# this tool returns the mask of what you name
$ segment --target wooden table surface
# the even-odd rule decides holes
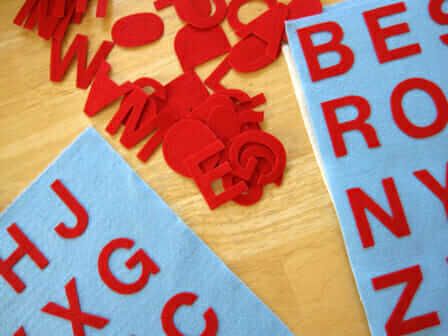
[[[73,66],[63,82],[55,84],[49,80],[50,43],[41,39],[34,33],[13,25],[12,21],[23,0],[0,0],[0,210],[4,209],[87,126],[93,124],[139,174],[185,221],[216,253],[291,329],[296,335],[369,336],[366,321],[346,254],[337,218],[311,148],[290,81],[285,60],[281,58],[267,68],[254,74],[232,74],[224,81],[231,86],[245,89],[252,95],[264,91],[268,100],[265,110],[264,129],[277,136],[285,146],[289,157],[283,187],[270,186],[266,189],[264,198],[255,206],[243,207],[230,203],[211,212],[192,181],[177,174],[166,165],[160,150],[145,164],[136,159],[137,148],[128,152],[118,141],[119,136],[112,137],[105,133],[104,128],[116,109],[117,103],[90,120],[82,111],[88,91],[75,88],[75,68]],[[155,44],[131,49],[115,47],[108,59],[113,68],[112,78],[119,82],[149,76],[165,83],[182,73],[172,46],[175,34],[182,25],[172,7],[159,12],[165,24],[165,36]],[[72,26],[65,40],[71,42],[76,33],[83,33],[89,36],[92,51],[97,49],[102,40],[109,39],[112,25],[115,20],[128,14],[146,11],[154,11],[151,0],[112,0],[106,19],[97,19],[94,15],[95,8],[91,5],[83,24]],[[262,12],[265,6],[255,1],[242,9],[241,15],[246,21]],[[199,75],[203,78],[219,63],[218,59],[198,68]],[[224,27],[232,43],[238,40],[225,22]]]

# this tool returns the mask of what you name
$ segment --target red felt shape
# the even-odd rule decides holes
[[[237,43],[232,49],[228,57],[227,58],[230,66],[239,72],[252,72],[257,71],[271,64],[277,58],[269,56],[266,54],[269,44],[258,37],[254,35],[249,35]]]
[[[52,40],[50,70],[50,80],[57,82],[62,81],[70,65],[77,59],[77,87],[83,89],[87,88],[102,64],[112,50],[114,44],[109,41],[103,41],[103,42],[90,63],[87,66],[88,36],[78,34],[73,41],[65,55],[61,59],[62,47],[62,41],[55,39]]]
[[[174,317],[178,309],[183,306],[191,306],[195,303],[198,298],[196,294],[188,292],[184,292],[175,295],[166,303],[162,311],[161,318],[162,326],[166,335],[169,336],[184,336],[177,328],[174,321]],[[218,326],[219,322],[215,312],[214,312],[213,308],[209,308],[203,315],[205,322],[205,328],[199,336],[216,336],[218,331]]]
[[[100,316],[82,312],[75,278],[73,278],[65,285],[65,290],[69,306],[70,307],[66,308],[54,302],[50,302],[41,309],[44,313],[64,319],[71,322],[74,336],[85,336],[86,334],[83,326],[89,326],[96,329],[103,329],[109,322],[109,320]]]
[[[242,151],[240,156],[240,160],[244,165],[252,158],[256,158],[257,162],[257,167],[256,172],[266,174],[272,171],[275,164],[276,157],[274,153],[267,147],[256,144],[252,144],[244,147],[243,151]],[[273,182],[279,186],[282,184],[283,174],[281,174],[278,179]],[[259,183],[258,177],[255,181]],[[251,180],[253,179],[254,175],[252,175]]]
[[[192,113],[193,117],[201,120],[206,123],[207,123],[211,112],[214,107],[219,106],[223,106],[228,109],[232,109],[234,105],[231,99],[227,95],[215,93],[211,95],[201,104],[192,109]]]
[[[175,171],[180,174],[187,177],[191,177],[191,174],[189,170],[185,165],[185,158],[204,149],[208,145],[216,140],[216,136],[202,121],[191,119],[182,119],[168,129],[163,142],[163,152],[165,160],[170,167]],[[221,156],[216,155],[207,161],[204,169],[208,170],[215,167]]]
[[[24,25],[25,28],[31,30],[38,26],[38,35],[45,39],[55,38],[61,40],[64,36],[75,12],[75,0],[71,0],[67,3],[65,16],[61,17],[56,17],[49,14],[48,6],[49,4],[48,0],[26,0],[14,19],[14,24],[20,26]]]
[[[89,217],[87,212],[85,209],[77,200],[73,195],[64,185],[60,180],[55,180],[51,185],[52,190],[53,190],[69,209],[76,218],[76,222],[75,226],[71,227],[67,227],[64,222],[59,223],[55,228],[55,230],[58,234],[60,236],[66,239],[72,239],[76,238],[80,236],[84,233],[88,226]]]
[[[136,47],[151,43],[161,38],[164,31],[164,24],[160,17],[152,13],[139,13],[127,16],[126,16],[116,21],[112,28],[112,40],[118,45],[124,47]]]
[[[105,17],[106,15],[108,4],[109,0],[97,0],[97,4],[96,17]]]
[[[234,198],[233,201],[239,204],[244,206],[248,206],[252,205],[256,203],[260,200],[263,195],[263,185],[258,184],[258,179],[261,173],[265,173],[271,170],[271,164],[267,160],[258,158],[257,161],[257,166],[252,176],[249,181],[245,181],[248,186],[247,192],[241,194]],[[233,185],[241,180],[240,178],[230,174],[223,177],[223,187],[226,189],[230,188]]]
[[[173,80],[165,86],[166,92],[166,98],[159,111],[156,118],[153,122],[157,130],[145,144],[137,155],[140,160],[146,162],[155,150],[162,142],[166,132],[175,122],[182,118],[191,116],[193,107],[202,103],[209,96],[209,92],[202,81],[195,72],[187,72]]]
[[[225,54],[231,49],[231,47],[226,35],[221,26],[217,26],[206,30],[196,28],[190,25],[185,25],[176,35],[174,45],[177,56],[184,72],[195,69],[193,68],[215,58]]]
[[[76,3],[76,13],[85,13],[87,9],[87,5],[89,0],[77,0]]]
[[[50,15],[55,16],[53,17],[58,17],[60,18],[65,16],[66,0],[51,0],[51,3],[52,5],[50,9]]]
[[[265,55],[274,60],[279,56],[281,43],[284,33],[284,23],[288,15],[288,9],[286,5],[282,4],[277,4],[276,6],[267,11],[247,25],[247,27],[241,32],[243,37],[247,37],[251,34],[258,37],[267,43],[265,53]],[[252,51],[252,57],[256,54]]]
[[[188,168],[192,177],[193,177],[203,196],[210,208],[213,209],[233,199],[242,193],[246,192],[248,188],[245,182],[241,181],[230,188],[221,193],[216,195],[212,187],[212,182],[223,177],[232,171],[230,164],[225,162],[212,169],[205,172],[201,169],[201,164],[213,157],[220,154],[225,148],[222,142],[218,140],[216,140],[200,151],[191,155],[185,160],[185,164]]]
[[[84,109],[84,111],[90,118],[112,103],[132,90],[135,87],[128,81],[118,86],[114,81],[110,79],[109,74],[111,70],[111,66],[107,62],[103,62],[96,75],[89,92]]]
[[[202,29],[209,29],[214,27],[220,24],[224,19],[227,13],[227,5],[225,0],[212,0],[214,5],[214,10],[213,14],[205,16],[203,14],[203,9],[198,10],[192,0],[173,0],[174,4],[177,14],[182,20],[191,25],[197,28]]]
[[[258,130],[248,130],[234,137],[231,142],[228,153],[230,162],[232,166],[232,173],[237,176],[245,180],[249,180],[253,173],[257,165],[257,161],[255,157],[251,157],[246,163],[241,162],[240,157],[244,151],[244,148],[250,144],[257,145],[268,148],[275,156],[275,158],[272,169],[269,173],[261,174],[258,180],[258,184],[266,184],[278,181],[283,175],[286,164],[286,152],[283,146],[279,140],[268,133]]]
[[[240,21],[238,14],[242,6],[250,2],[252,0],[233,0],[229,3],[227,19],[230,25],[236,33],[241,37],[243,37],[242,31],[249,25]],[[277,0],[263,0],[269,8],[273,8],[277,4]],[[298,0],[304,2],[306,1],[300,0]]]
[[[21,327],[15,332],[13,336],[27,336],[25,330],[23,326]]]
[[[119,238],[111,241],[102,249],[98,259],[98,269],[100,277],[107,286],[117,293],[124,295],[130,295],[141,291],[147,284],[151,275],[158,274],[160,270],[156,263],[148,256],[144,250],[140,249],[130,258],[125,263],[126,267],[131,271],[139,265],[141,266],[141,274],[139,278],[132,283],[125,283],[119,280],[112,272],[109,266],[109,261],[111,258],[113,253],[119,249],[130,250],[134,245],[134,241],[126,238]]]
[[[26,256],[28,256],[37,267],[42,270],[48,266],[49,262],[45,255],[41,252],[37,246],[33,244],[16,223],[14,223],[7,228],[7,232],[18,245],[16,249],[5,259],[0,258],[0,276],[14,289],[16,293],[21,293],[25,290],[26,286],[20,277],[15,273],[13,268],[20,260]]]
[[[292,20],[321,13],[323,9],[322,4],[320,0],[309,0],[305,1],[301,0],[293,0],[287,5],[288,9],[288,20]]]
[[[142,131],[147,128],[146,124],[140,123],[145,107],[148,102],[148,95],[140,87],[136,86],[130,94],[123,99],[118,110],[108,124],[106,128],[107,132],[112,135],[116,134],[121,126],[125,124],[125,129],[122,135],[121,140],[122,144],[127,148],[131,148],[149,133],[150,131],[146,132]]]
[[[252,104],[252,100],[255,100],[255,103],[259,105],[265,103],[265,98],[263,94],[259,94],[256,96],[251,98],[243,91],[239,89],[230,89],[223,86],[222,81],[225,76],[233,69],[229,62],[227,56],[205,80],[205,84],[213,90],[214,92],[226,95],[230,97],[240,103],[248,103]]]

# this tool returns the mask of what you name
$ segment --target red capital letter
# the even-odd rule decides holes
[[[303,28],[296,30],[300,41],[308,67],[312,81],[317,81],[343,74],[350,70],[354,63],[354,55],[351,49],[342,43],[344,33],[340,25],[335,22],[326,22]],[[325,68],[322,68],[319,62],[318,56],[330,52],[335,52],[339,54],[340,58],[340,62]],[[312,40],[312,35],[318,33],[330,33],[332,37],[331,40],[325,43],[315,46]]]
[[[422,170],[414,172],[414,174],[418,180],[428,188],[442,203],[445,209],[446,215],[448,219],[448,162],[446,168],[445,187],[440,183],[426,170]]]
[[[393,117],[399,129],[409,136],[417,139],[430,137],[442,132],[448,123],[448,102],[441,88],[431,81],[421,78],[411,78],[402,82],[393,90],[390,100]],[[408,119],[403,108],[402,104],[404,96],[411,90],[420,90],[426,92],[433,100],[436,110],[437,116],[431,124],[426,126],[417,126]]]
[[[182,332],[179,332],[175,325],[174,320],[174,316],[176,312],[181,306],[185,305],[190,306],[194,304],[197,299],[197,295],[193,293],[184,292],[173,296],[165,305],[163,309],[161,317],[162,323],[163,328],[167,336],[183,336]],[[205,330],[199,336],[216,336],[218,329],[218,320],[216,315],[213,309],[210,308],[203,314],[206,324]]]
[[[62,41],[57,39],[53,39],[51,50],[50,75],[50,80],[57,82],[62,81],[70,65],[77,59],[77,88],[86,89],[90,84],[93,78],[99,69],[102,63],[104,62],[114,46],[113,42],[107,41],[103,41],[99,49],[88,66],[87,63],[88,37],[84,35],[78,34],[73,41],[64,57],[61,57],[62,50]]]
[[[391,37],[407,33],[410,31],[408,23],[402,23],[384,28],[381,28],[379,21],[381,18],[404,12],[406,11],[406,6],[404,2],[397,3],[367,11],[363,13],[365,21],[371,37],[378,59],[381,64],[394,60],[407,57],[412,55],[421,53],[421,48],[418,43],[401,47],[391,50],[388,49],[387,42],[386,40]]]
[[[43,254],[28,238],[15,223],[6,228],[11,237],[15,240],[18,245],[17,249],[5,260],[0,259],[0,274],[10,285],[17,293],[23,292],[26,286],[23,282],[13,270],[13,268],[24,256],[28,255],[38,268],[42,270],[48,266],[49,262]]]
[[[379,147],[381,145],[375,130],[373,126],[367,123],[367,121],[371,113],[371,109],[368,101],[362,97],[358,96],[348,96],[321,103],[321,104],[332,144],[336,157],[341,157],[347,155],[347,149],[343,137],[344,132],[357,131],[361,132],[369,148]],[[336,110],[348,106],[355,107],[358,111],[358,115],[354,120],[343,122],[339,122],[337,117]]]
[[[185,163],[189,169],[192,177],[193,177],[204,198],[211,209],[218,207],[224,203],[233,199],[242,193],[248,190],[247,184],[245,182],[241,181],[219,194],[215,194],[212,186],[212,182],[223,177],[232,171],[231,165],[227,161],[204,173],[201,168],[201,163],[202,163],[209,158],[219,153],[225,148],[221,141],[217,140],[211,143],[198,153],[193,154],[186,158]]]
[[[64,319],[71,322],[74,336],[85,336],[84,324],[96,329],[102,329],[109,323],[108,319],[92,314],[86,313],[82,311],[76,284],[76,279],[72,278],[65,286],[65,290],[69,306],[68,308],[63,307],[53,302],[50,302],[41,309],[44,313]]]
[[[347,190],[348,198],[352,209],[363,247],[366,248],[374,246],[375,244],[369,221],[367,217],[366,210],[373,214],[385,227],[397,237],[399,238],[410,235],[411,232],[401,203],[399,195],[394,182],[392,178],[387,178],[382,181],[382,183],[393,215],[390,215],[373,200],[360,188],[355,188]]]
[[[109,265],[109,260],[112,254],[118,249],[131,249],[134,245],[134,241],[124,238],[119,238],[112,241],[105,246],[101,252],[98,261],[98,271],[104,283],[111,289],[120,294],[126,295],[133,294],[143,289],[149,280],[151,274],[156,275],[160,270],[159,268],[155,263],[146,253],[144,250],[140,249],[130,258],[126,262],[126,267],[131,270],[140,264],[142,267],[142,272],[140,278],[133,283],[127,284],[122,282],[115,277],[111,271]]]
[[[402,270],[380,276],[372,279],[372,282],[375,290],[377,291],[397,285],[406,284],[405,288],[385,326],[386,331],[388,336],[398,336],[405,335],[436,326],[440,324],[438,313],[434,312],[404,320],[406,314],[423,280],[423,276],[419,264]]]
[[[432,19],[437,23],[441,25],[448,25],[448,13],[444,13],[442,9],[444,1],[445,0],[430,0],[429,5],[429,12]],[[448,45],[448,34],[445,34],[439,37],[444,44]]]
[[[71,239],[76,238],[80,236],[84,233],[87,228],[88,224],[88,215],[85,209],[62,183],[60,180],[55,180],[51,186],[52,189],[76,217],[77,221],[75,226],[71,228],[68,227],[62,222],[57,225],[55,229],[58,235],[66,239]]]

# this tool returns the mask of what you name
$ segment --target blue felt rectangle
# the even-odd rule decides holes
[[[387,322],[403,290],[405,284],[375,291],[371,279],[419,264],[423,274],[423,280],[405,316],[405,320],[434,311],[438,313],[440,325],[419,331],[415,335],[448,336],[448,243],[448,224],[447,215],[441,201],[412,174],[416,171],[426,169],[444,186],[448,159],[448,126],[432,137],[417,140],[405,134],[397,127],[391,112],[390,97],[394,88],[401,82],[413,77],[419,77],[435,82],[448,97],[448,47],[442,43],[439,37],[447,32],[447,26],[440,25],[431,19],[428,9],[429,0],[410,0],[404,1],[377,0],[373,1],[353,1],[327,8],[323,14],[288,22],[287,31],[296,72],[300,82],[304,117],[308,121],[313,144],[337,211],[352,267],[373,335],[385,335]],[[355,63],[347,73],[319,81],[312,81],[297,33],[298,29],[329,21],[338,23],[344,31],[343,43],[354,51]],[[350,95],[357,95],[368,99],[372,112],[367,122],[374,126],[382,146],[369,149],[359,132],[345,133],[344,138],[349,155],[337,158],[334,152],[321,105],[323,102]],[[368,218],[375,241],[375,247],[363,248],[347,194],[347,189],[360,188],[381,206],[387,213],[391,212],[381,181],[390,177],[394,179],[412,234],[398,239],[374,216],[368,212]],[[384,27],[405,22],[409,24],[410,32],[389,39],[387,46],[391,49],[419,42],[422,50],[420,54],[381,64],[379,63],[362,12],[400,2],[405,4],[406,12],[381,19],[380,24]],[[436,114],[434,105],[429,96],[422,92],[411,92],[405,96],[404,107],[409,118],[420,125],[432,124]],[[352,120],[356,115],[356,111],[347,108],[338,112],[339,121]],[[339,62],[336,53],[320,58],[321,65],[326,66]],[[316,45],[329,40],[329,34],[319,34],[314,41]],[[444,5],[446,13],[448,1]]]
[[[181,307],[175,315],[175,323],[185,335],[200,335],[205,323],[201,315],[211,306],[218,317],[219,325],[217,335],[292,335],[286,326],[268,309],[134,172],[94,129],[89,128],[8,208],[0,215],[0,257],[6,259],[17,247],[5,229],[15,222],[20,228],[49,260],[49,266],[43,270],[38,269],[29,257],[24,257],[14,268],[14,272],[26,283],[26,289],[18,295],[0,275],[0,335],[12,335],[22,324],[29,336],[47,336],[72,335],[72,327],[69,321],[41,312],[42,307],[51,301],[68,308],[64,287],[71,278],[75,277],[82,310],[89,313],[97,314],[110,320],[109,324],[101,331],[85,326],[86,335],[108,335],[131,336],[164,335],[161,323],[161,312],[166,302],[174,295],[181,292],[191,292],[197,294],[199,300],[191,307]],[[131,295],[118,294],[105,285],[98,273],[98,257],[103,247],[112,240],[120,237],[134,240],[135,246],[131,251],[119,250],[110,259],[111,271],[123,282],[133,282],[140,276],[141,266],[129,271],[123,264],[139,247],[160,267],[160,272],[150,277],[149,281],[141,291]],[[63,239],[54,232],[55,226],[62,221],[69,227],[75,225],[75,218],[50,186],[55,179],[60,180],[88,212],[89,220],[87,229],[80,237],[73,239]]]

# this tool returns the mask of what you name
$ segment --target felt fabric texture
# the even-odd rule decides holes
[[[102,330],[85,325],[85,335],[164,335],[161,317],[163,310],[172,310],[168,302],[180,293],[191,293],[198,298],[192,306],[183,305],[174,314],[175,327],[185,335],[200,335],[205,327],[203,314],[212,309],[218,320],[218,335],[262,335],[271,336],[292,335],[285,325],[265,306],[136,174],[93,128],[88,128],[44,173],[0,215],[0,258],[7,259],[18,246],[6,229],[15,223],[48,260],[48,265],[42,270],[26,255],[13,269],[26,285],[24,291],[18,295],[0,275],[0,329],[2,335],[22,334],[22,326],[27,334],[35,336],[73,335],[70,321],[41,311],[43,307],[47,310],[70,306],[66,293],[71,295],[71,302],[75,302],[78,293],[82,312],[92,314],[90,322],[95,322],[95,316],[109,320]],[[99,274],[99,256],[110,252],[102,249],[113,245],[133,247],[116,250],[109,260],[110,270],[119,281],[130,283],[140,279],[142,267],[139,263],[132,269],[132,261],[125,262],[141,248],[150,259],[153,270],[146,285],[138,292],[139,286],[130,290],[128,296],[114,291],[102,280],[102,276],[110,280],[110,276],[104,275],[104,263]],[[51,186],[57,180],[55,188],[65,195],[67,204],[76,204],[66,195],[67,190],[88,213],[88,226],[79,236],[66,239],[54,230],[62,221],[67,228],[75,227],[77,219]],[[97,327],[102,325],[104,320],[97,320]]]
[[[432,21],[428,12],[428,0],[404,0],[406,11],[380,20],[381,27],[407,22],[411,32],[388,39],[387,44],[390,49],[419,43],[422,50],[420,54],[381,64],[378,60],[363,15],[364,11],[396,3],[389,0],[375,0],[344,3],[326,8],[323,14],[288,22],[286,26],[292,56],[299,85],[298,96],[302,95],[302,110],[320,166],[336,208],[354,275],[373,335],[386,335],[386,325],[402,294],[408,280],[382,289],[376,284],[382,276],[403,270],[393,276],[403,275],[416,265],[420,265],[423,279],[402,319],[407,320],[433,312],[437,312],[441,324],[418,331],[415,335],[441,336],[448,334],[448,263],[448,229],[447,216],[442,203],[431,191],[414,176],[414,172],[425,169],[445,188],[448,153],[448,126],[432,137],[421,139],[413,138],[402,132],[396,124],[392,115],[390,101],[393,89],[400,83],[412,77],[421,77],[436,83],[447,97],[448,93],[448,74],[446,70],[448,48],[442,44],[439,38],[447,29]],[[355,56],[355,63],[347,73],[313,83],[296,30],[329,21],[337,22],[344,30],[343,43],[351,48]],[[368,148],[365,139],[357,132],[345,133],[343,137],[349,153],[345,156],[336,158],[329,134],[321,103],[349,95],[360,95],[369,101],[371,112],[367,122],[374,127],[381,143],[380,147]],[[367,248],[363,247],[346,191],[352,188],[361,188],[390,216],[392,212],[381,181],[389,177],[393,178],[412,234],[397,239],[371,212],[366,211],[375,242],[374,246]],[[429,125],[435,120],[436,108],[430,97],[422,91],[410,91],[402,102],[408,118],[418,125]],[[354,119],[357,114],[355,108],[342,108],[336,112],[340,122]],[[338,63],[337,54],[326,53],[318,57],[323,67]],[[322,33],[313,36],[316,45],[328,42],[331,35]],[[419,277],[418,272],[414,272],[415,279]]]
[[[136,47],[148,44],[154,42],[162,37],[164,30],[164,24],[162,20],[158,15],[151,13],[138,13],[123,17],[116,21],[113,26],[111,33],[113,41],[118,45],[124,47]]]

